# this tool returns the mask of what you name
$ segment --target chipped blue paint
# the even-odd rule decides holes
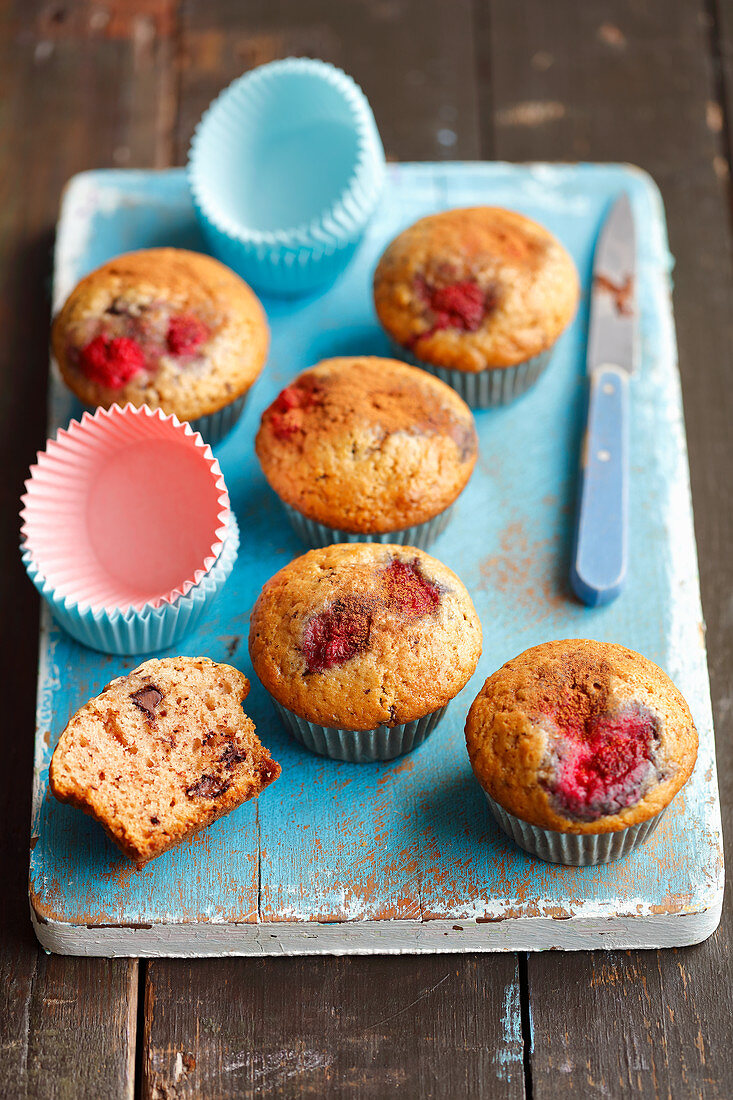
[[[514,1074],[521,1075],[521,1068],[523,1061],[523,1042],[521,1020],[521,1007],[519,983],[513,980],[505,988],[502,1005],[501,1031],[502,1041],[494,1055],[498,1078],[509,1081]]]
[[[242,531],[242,547],[235,571],[204,624],[179,650],[232,662],[253,678],[246,647],[249,612],[263,582],[302,549],[270,492],[255,460],[252,441],[262,409],[291,377],[325,355],[389,352],[370,305],[371,272],[385,242],[421,214],[452,206],[487,202],[509,206],[539,218],[570,247],[587,289],[594,239],[609,202],[623,188],[630,193],[638,225],[642,364],[632,384],[631,558],[628,582],[618,601],[592,610],[572,600],[566,586],[583,404],[587,296],[544,379],[512,407],[477,414],[481,451],[476,473],[433,552],[460,574],[473,596],[484,626],[484,652],[478,671],[433,736],[411,756],[390,764],[354,766],[316,758],[288,737],[256,680],[245,708],[282,768],[283,776],[257,803],[246,805],[195,839],[136,872],[91,820],[46,795],[49,755],[68,717],[85,700],[135,663],[86,651],[50,624],[41,645],[31,884],[36,913],[73,931],[65,949],[82,950],[84,938],[103,925],[202,925],[201,941],[191,938],[187,951],[206,950],[206,926],[261,920],[247,933],[264,952],[284,950],[275,922],[324,920],[308,927],[305,951],[331,928],[335,950],[374,949],[373,940],[355,947],[360,922],[396,917],[383,931],[379,949],[414,950],[420,933],[399,935],[411,921],[463,921],[463,931],[441,930],[441,950],[538,945],[505,936],[513,921],[546,916],[551,927],[541,944],[584,947],[604,944],[621,917],[715,913],[723,881],[712,727],[669,288],[670,263],[659,196],[647,176],[624,166],[522,166],[472,164],[391,166],[389,191],[350,267],[324,296],[289,303],[265,301],[273,331],[272,355],[239,427],[217,451]],[[626,643],[667,669],[688,698],[701,734],[701,753],[693,778],[649,843],[622,863],[587,869],[553,867],[528,858],[497,830],[468,766],[462,732],[466,710],[486,676],[519,651],[544,639],[584,635]],[[55,300],[58,304],[78,277],[120,250],[162,244],[202,248],[181,170],[156,173],[111,171],[79,175],[67,190],[57,244]],[[56,381],[51,400],[52,427],[67,422],[75,407]],[[128,952],[147,951],[143,931]],[[682,932],[667,932],[665,942],[686,942]],[[586,918],[601,920],[590,934]]]

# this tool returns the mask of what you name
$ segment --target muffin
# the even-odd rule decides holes
[[[466,740],[472,767],[499,825],[524,849],[548,861],[579,865],[606,862],[624,856],[652,833],[672,799],[693,773],[699,737],[685,699],[663,671],[640,654],[618,645],[585,640],[547,642],[524,652],[488,678],[470,710],[466,724]]]
[[[210,444],[218,441],[237,422],[249,391],[264,366],[269,344],[269,332],[263,308],[252,290],[227,267],[207,255],[171,248],[156,248],[120,255],[85,277],[77,284],[53,322],[52,350],[65,382],[84,405],[109,407],[114,403],[150,406],[191,422]]]
[[[447,385],[415,368],[391,359],[372,357],[327,359],[296,378],[264,412],[255,447],[266,478],[283,503],[297,533],[312,547],[333,543],[374,541],[427,547],[447,525],[454,502],[467,484],[476,462],[478,442],[472,415],[466,404]]]
[[[451,700],[473,675],[481,650],[481,625],[468,593],[456,575],[443,564],[418,549],[399,545],[351,544],[315,549],[291,562],[266,583],[251,615],[249,646],[254,668],[289,730],[311,750],[333,758],[358,762],[390,759],[418,746],[433,730]]]
[[[484,408],[506,403],[530,388],[546,367],[554,344],[574,316],[579,296],[578,276],[572,259],[557,239],[541,225],[515,212],[494,206],[452,210],[422,218],[392,241],[380,259],[374,277],[374,297],[378,318],[401,355],[450,384],[473,407]]]
[[[280,775],[280,769],[257,738],[252,721],[243,713],[241,705],[249,690],[249,682],[237,669],[202,658],[177,657],[149,660],[128,675],[116,679],[72,716],[61,736],[50,764],[50,789],[58,800],[73,804],[97,820],[126,856],[141,866],[255,796]]]

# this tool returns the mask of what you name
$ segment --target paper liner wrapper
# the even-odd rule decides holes
[[[589,866],[614,861],[624,857],[648,838],[656,828],[666,811],[666,807],[650,819],[614,832],[598,834],[572,834],[544,828],[530,824],[509,813],[484,790],[493,816],[503,831],[514,840],[519,847],[546,862],[575,866]]]
[[[405,529],[386,533],[353,533],[332,528],[310,519],[288,504],[281,500],[283,507],[294,530],[303,541],[312,548],[318,548],[340,543],[376,543],[413,546],[426,551],[449,524],[454,510],[454,504],[429,520]]]
[[[446,711],[447,705],[416,720],[391,727],[382,725],[372,730],[353,731],[341,728],[327,728],[309,722],[282,705],[271,696],[276,709],[290,733],[312,752],[337,760],[353,763],[367,763],[391,760],[416,748],[423,743],[436,727]]]
[[[189,152],[188,177],[195,209],[208,243],[215,255],[261,292],[287,296],[306,294],[331,282],[348,262],[378,204],[385,180],[385,156],[371,109],[360,87],[341,70],[326,62],[305,58],[290,58],[261,66],[236,80],[210,105],[196,128]]]
[[[475,372],[440,367],[420,359],[407,348],[391,340],[395,354],[404,361],[421,368],[452,387],[472,409],[486,409],[509,404],[526,392],[536,383],[547,368],[552,357],[553,348],[513,366],[490,368]]]
[[[31,471],[22,500],[22,553],[29,575],[59,621],[79,641],[107,652],[136,653],[169,646],[191,627],[232,569],[238,544],[238,532],[230,510],[227,490],[218,464],[209,447],[189,425],[158,410],[128,405],[85,414],[47,444]]]

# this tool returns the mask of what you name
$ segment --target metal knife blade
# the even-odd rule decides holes
[[[615,202],[604,224],[595,250],[587,360],[588,373],[605,364],[612,364],[632,373],[638,364],[636,307],[635,302],[636,256],[635,228],[629,197],[624,193]]]

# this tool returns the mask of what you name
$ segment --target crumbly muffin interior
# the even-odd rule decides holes
[[[241,710],[250,685],[238,670],[200,657],[150,660],[125,677],[115,680],[74,715],[61,736],[50,766],[51,791],[59,800],[73,803],[97,819],[127,856],[143,864],[241,803],[258,795],[281,771],[256,736],[254,724]]]

